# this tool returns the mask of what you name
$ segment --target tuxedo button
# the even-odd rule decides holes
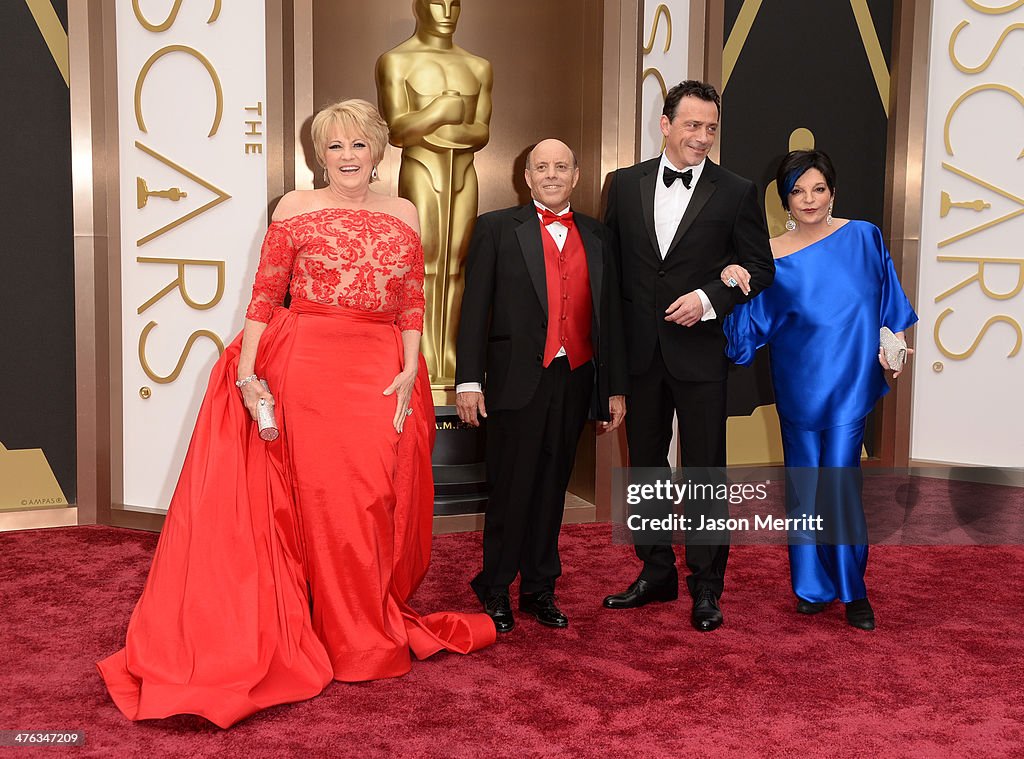
[[[663,278],[666,274],[664,271],[660,271],[659,269],[658,274],[658,276]]]
[[[537,354],[536,358],[537,362],[542,362],[543,360],[543,355],[541,354]]]

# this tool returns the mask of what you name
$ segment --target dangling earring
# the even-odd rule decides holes
[[[371,181],[377,181],[379,178],[377,168],[378,167],[374,166],[371,172]]]
[[[790,211],[787,210],[787,220],[785,223],[785,228],[789,231],[793,231],[797,228],[797,224],[793,219]]]
[[[834,199],[829,201],[830,202],[826,218],[826,224],[830,226],[833,224],[833,218],[832,214]]]
[[[324,167],[323,174],[323,180],[325,184],[329,184],[329,176],[327,167]]]

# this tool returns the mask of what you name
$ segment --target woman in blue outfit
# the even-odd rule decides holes
[[[794,516],[819,514],[825,530],[825,540],[808,533],[791,533],[789,551],[792,581],[799,613],[816,615],[838,598],[844,602],[848,624],[864,630],[875,629],[875,620],[864,582],[868,551],[860,486],[860,461],[866,418],[879,398],[889,391],[884,370],[891,370],[879,346],[879,327],[886,326],[899,336],[918,319],[901,287],[878,228],[869,222],[832,218],[836,174],[829,156],[820,151],[793,151],[783,159],[776,177],[782,204],[788,213],[787,232],[771,240],[777,270],[774,284],[757,297],[737,307],[724,322],[728,357],[739,365],[750,365],[758,348],[768,344],[787,473],[787,510]],[[722,271],[722,281],[748,291],[749,275],[735,264]]]

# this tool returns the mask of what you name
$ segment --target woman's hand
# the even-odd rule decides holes
[[[908,346],[906,349],[906,355],[903,366],[899,371],[894,371],[892,375],[893,379],[897,378],[905,369],[914,350]],[[892,371],[892,367],[888,363],[883,350],[879,348],[878,360],[885,371]],[[901,331],[894,335],[905,342],[905,333]]]
[[[730,287],[739,287],[744,295],[749,295],[751,290],[750,285],[750,274],[745,268],[737,264],[731,264],[722,270],[720,277],[723,283]]]
[[[396,395],[396,409],[393,421],[393,425],[397,432],[402,432],[406,419],[411,413],[410,401],[416,378],[417,372],[416,364],[413,364],[413,368],[409,370],[404,370],[397,375],[389,386],[383,391],[383,395]]]
[[[263,385],[259,380],[254,380],[247,383],[240,388],[243,402],[246,408],[255,422],[258,418],[258,409],[261,400],[265,400],[268,405],[273,408],[275,404],[274,397]]]

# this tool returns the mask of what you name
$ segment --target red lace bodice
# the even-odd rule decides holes
[[[282,304],[289,285],[291,296],[321,303],[340,305],[372,312],[394,312],[399,329],[422,331],[424,303],[423,287],[424,265],[422,244],[415,231],[396,217],[382,212],[327,207],[270,223],[265,237],[246,317],[256,321],[269,322],[273,308]]]

